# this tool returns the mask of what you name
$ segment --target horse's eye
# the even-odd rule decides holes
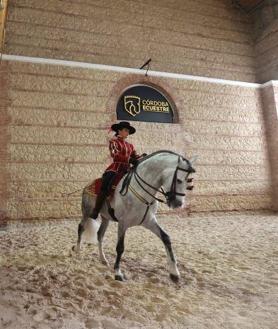
[[[177,178],[177,183],[181,184],[182,182],[182,180],[178,179]]]

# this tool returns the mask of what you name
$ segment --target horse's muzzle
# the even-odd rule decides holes
[[[173,199],[174,200],[170,200],[168,204],[169,207],[175,209],[175,208],[179,208],[182,207],[183,203],[181,200]]]

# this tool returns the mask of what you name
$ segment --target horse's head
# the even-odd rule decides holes
[[[167,205],[171,208],[177,208],[181,207],[185,204],[186,198],[186,194],[187,190],[193,190],[193,183],[192,185],[193,178],[189,176],[196,171],[192,166],[193,162],[197,159],[189,160],[179,156],[177,162],[170,168],[165,169],[163,176],[163,187],[167,201]]]

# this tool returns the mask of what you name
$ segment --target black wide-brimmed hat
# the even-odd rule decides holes
[[[117,123],[112,125],[111,128],[113,131],[118,132],[118,130],[120,130],[124,128],[128,129],[129,130],[129,134],[134,134],[136,131],[136,129],[129,124],[131,123],[124,121]]]

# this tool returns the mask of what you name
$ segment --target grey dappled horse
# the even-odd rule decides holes
[[[102,221],[97,233],[100,259],[103,263],[108,265],[102,246],[102,241],[110,220],[118,220],[118,240],[116,249],[117,255],[114,267],[115,273],[115,279],[122,281],[125,277],[120,268],[120,263],[121,257],[124,251],[124,242],[125,234],[128,228],[133,226],[140,225],[150,230],[161,239],[164,244],[167,254],[170,276],[173,281],[179,281],[180,275],[172,248],[170,238],[159,225],[156,218],[156,214],[158,206],[158,201],[163,201],[157,197],[158,193],[164,194],[168,207],[173,208],[177,208],[182,207],[185,202],[186,190],[190,190],[193,188],[192,179],[187,177],[195,171],[192,166],[192,162],[180,155],[170,151],[159,151],[145,157],[139,161],[138,165],[129,172],[120,182],[117,187],[113,198],[110,203],[106,202],[103,207],[100,213]],[[95,197],[89,194],[86,189],[83,190],[82,203],[82,209],[83,217],[78,228],[78,236],[77,245],[72,248],[75,251],[79,252],[82,235],[88,226],[88,221],[92,221],[90,215],[94,207]],[[109,207],[113,209],[114,213],[109,210]]]

